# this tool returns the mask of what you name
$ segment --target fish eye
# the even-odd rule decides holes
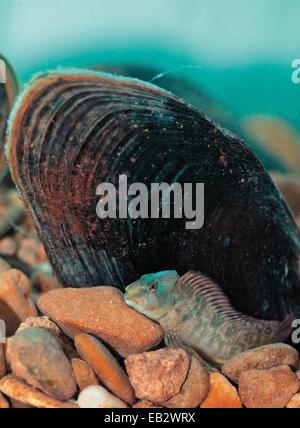
[[[151,283],[149,287],[149,289],[151,292],[155,292],[156,288],[156,284],[155,283]]]

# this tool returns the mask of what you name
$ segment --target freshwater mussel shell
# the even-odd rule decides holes
[[[2,174],[6,167],[5,158],[5,142],[7,125],[7,121],[15,99],[19,90],[19,86],[18,81],[13,69],[8,62],[4,57],[0,55],[0,61],[5,64],[5,83],[0,83],[0,177]]]
[[[56,274],[66,286],[79,287],[105,284],[123,288],[143,274],[168,269],[176,269],[180,275],[190,270],[199,270],[211,277],[223,288],[237,310],[262,318],[279,319],[299,305],[299,233],[293,217],[281,195],[257,158],[241,140],[213,123],[195,108],[163,90],[140,81],[112,76],[106,74],[72,70],[43,74],[33,80],[19,101],[11,118],[8,153],[12,176],[35,220],[38,230]],[[121,173],[128,175],[128,183],[143,182],[149,187],[151,183],[205,183],[205,220],[203,228],[196,230],[186,230],[185,219],[99,219],[96,214],[97,197],[95,188],[104,181],[116,184]]]

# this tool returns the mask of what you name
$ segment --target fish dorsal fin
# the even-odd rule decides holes
[[[279,322],[258,319],[236,311],[231,304],[228,298],[219,286],[209,277],[199,272],[190,271],[179,279],[177,284],[185,294],[191,298],[194,298],[203,304],[203,299],[205,299],[205,303],[211,305],[221,316],[230,321],[243,326],[255,325],[260,328],[271,328],[273,329],[278,328]]]
[[[238,314],[231,305],[229,300],[220,287],[210,278],[202,273],[193,271],[189,271],[178,280],[178,284],[183,291],[188,294],[192,297],[198,298],[205,299],[206,303],[209,304],[219,311],[229,315],[230,314],[233,316]]]

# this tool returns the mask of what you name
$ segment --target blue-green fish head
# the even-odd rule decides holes
[[[169,270],[156,273],[143,275],[139,280],[129,285],[126,289],[125,298],[125,302],[136,310],[154,320],[157,320],[167,313],[174,304],[174,296],[172,293],[172,289],[175,285],[179,277],[176,271]]]

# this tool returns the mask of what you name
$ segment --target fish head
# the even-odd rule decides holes
[[[157,320],[167,313],[174,304],[175,298],[172,290],[179,278],[179,276],[176,271],[164,271],[152,274],[145,274],[138,280],[128,286],[124,297],[127,304],[143,314],[154,320]]]

